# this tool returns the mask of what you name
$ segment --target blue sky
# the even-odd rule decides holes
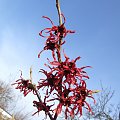
[[[81,56],[81,60],[77,62],[78,66],[90,65],[94,68],[88,70],[89,75],[91,79],[88,82],[88,88],[93,89],[100,89],[100,82],[101,80],[104,87],[110,87],[115,91],[115,95],[113,101],[119,102],[120,98],[119,94],[120,90],[120,69],[119,71],[120,65],[120,30],[120,0],[75,0],[77,1],[71,0],[61,0],[61,8],[66,18],[66,25],[67,29],[77,30],[75,34],[69,35],[66,38],[66,45],[63,46],[67,55],[72,59],[76,58],[77,56]],[[33,77],[36,83],[40,78],[40,76],[38,72],[41,67],[45,67],[43,65],[47,56],[51,55],[47,52],[42,53],[41,59],[37,59],[38,52],[42,50],[45,40],[37,34],[45,27],[50,27],[50,22],[42,18],[43,15],[50,17],[54,22],[56,24],[58,24],[58,18],[56,9],[55,4],[55,0],[34,0],[36,1],[30,0],[0,0],[0,79],[7,81],[10,79],[13,81],[19,77],[19,70],[23,70],[23,74],[27,79],[29,76],[29,69],[32,64],[33,70]]]

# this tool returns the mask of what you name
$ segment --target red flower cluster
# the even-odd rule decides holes
[[[89,79],[89,77],[84,69],[91,67],[89,66],[81,67],[77,68],[76,62],[81,58],[79,57],[75,58],[77,59],[72,60],[63,52],[65,60],[60,60],[61,53],[60,51],[60,47],[66,42],[61,40],[66,37],[67,33],[74,33],[74,31],[68,30],[65,27],[65,18],[62,13],[63,20],[64,18],[64,22],[63,24],[59,26],[55,26],[51,20],[50,18],[44,16],[42,17],[48,19],[51,23],[52,24],[52,28],[46,28],[42,30],[39,34],[41,36],[47,38],[44,49],[38,54],[38,57],[40,57],[41,52],[45,50],[51,50],[53,59],[51,62],[48,58],[49,65],[45,64],[50,70],[49,72],[43,69],[40,69],[39,73],[40,72],[44,74],[46,78],[40,79],[40,80],[36,86],[36,87],[32,84],[30,80],[26,80],[21,77],[21,78],[16,81],[17,82],[12,85],[18,84],[17,85],[16,89],[20,89],[21,93],[22,91],[25,97],[29,92],[33,91],[33,94],[38,96],[38,90],[44,90],[45,87],[46,92],[44,98],[44,102],[42,102],[41,98],[39,98],[39,102],[35,101],[33,101],[33,106],[37,108],[37,112],[36,112],[32,115],[34,115],[39,112],[43,110],[47,116],[47,113],[52,120],[56,120],[57,116],[61,113],[63,106],[65,109],[65,119],[67,119],[69,115],[73,117],[75,115],[82,115],[82,109],[83,107],[87,109],[88,109],[88,111],[92,113],[92,111],[89,104],[86,101],[86,97],[91,98],[95,101],[93,97],[92,96],[92,90],[88,90],[86,85],[86,81],[85,80]],[[58,101],[58,105],[55,109],[54,103],[53,105],[47,105],[51,103],[49,102],[54,102],[55,104],[55,101]],[[54,112],[54,117],[51,117],[50,112]],[[46,36],[42,35],[44,31],[48,35]]]
[[[59,44],[60,39],[65,38],[65,36],[69,33],[73,33],[76,31],[66,30],[66,29],[64,25],[66,20],[65,19],[65,18],[62,13],[63,20],[64,18],[64,23],[63,24],[59,26],[55,26],[53,22],[52,23],[51,19],[45,16],[42,17],[48,19],[51,23],[52,24],[52,28],[46,28],[42,30],[39,34],[41,36],[47,38],[44,49],[38,54],[38,57],[40,57],[41,52],[43,52],[45,50],[51,50],[52,51],[52,55],[55,60],[55,50],[57,50],[58,54],[60,54],[59,47],[60,46],[64,44],[66,42],[64,41]],[[44,32],[48,34],[48,36],[44,36],[43,33]]]
[[[74,31],[68,30],[67,31],[64,25],[66,20],[62,13],[63,20],[64,18],[64,22],[63,24],[59,26],[55,26],[51,20],[50,18],[44,16],[42,17],[48,19],[51,23],[52,24],[52,28],[46,28],[42,30],[39,34],[41,36],[47,38],[45,48],[44,46],[44,50],[41,51],[38,56],[40,57],[41,52],[45,50],[50,50],[52,51],[53,61],[51,61],[48,59],[50,66],[49,65],[45,65],[48,66],[50,68],[50,72],[48,72],[42,69],[39,71],[42,72],[46,77],[46,79],[41,79],[38,84],[37,88],[39,89],[47,87],[45,97],[47,98],[47,102],[53,101],[57,100],[59,103],[57,106],[56,110],[55,108],[55,115],[57,115],[61,113],[63,105],[65,108],[65,116],[66,120],[68,115],[69,115],[73,116],[78,114],[79,112],[81,116],[82,114],[82,107],[84,107],[90,111],[92,113],[91,109],[89,105],[86,101],[86,97],[90,97],[90,98],[94,99],[92,96],[92,91],[87,89],[85,79],[89,79],[89,77],[85,71],[83,70],[86,68],[91,66],[80,67],[82,68],[80,68],[76,67],[76,61],[80,59],[80,57],[75,58],[77,59],[72,60],[64,53],[65,60],[63,61],[59,61],[59,59],[57,60],[55,55],[55,49],[57,52],[56,51],[58,59],[60,56],[60,51],[59,47],[65,43],[65,41],[61,42],[61,44],[60,45],[60,40],[64,38],[65,38],[68,33],[74,33]],[[56,95],[57,97],[52,99],[48,97],[52,96],[51,95],[55,96]],[[49,35],[48,36],[44,36],[43,33],[44,32]]]
[[[89,110],[89,112],[93,113],[92,112],[92,111],[89,105],[85,100],[86,100],[86,97],[89,97],[93,99],[95,104],[95,101],[93,97],[91,96],[90,96],[89,92],[92,92],[89,90],[87,90],[86,85],[87,84],[83,81],[81,81],[81,85],[77,86],[79,87],[73,88],[68,87],[70,88],[68,88],[64,87],[63,90],[64,91],[60,94],[62,95],[56,94],[57,97],[53,99],[48,100],[48,102],[51,101],[58,100],[59,102],[59,104],[58,104],[56,109],[55,110],[57,114],[60,114],[62,110],[63,105],[65,108],[65,118],[66,120],[69,115],[72,117],[75,115],[78,115],[79,112],[81,117],[82,113],[82,107],[84,107]]]
[[[76,67],[76,61],[80,59],[80,57],[78,57],[74,60],[70,61],[69,57],[67,57],[64,53],[65,60],[64,62],[54,61],[50,62],[49,60],[49,63],[55,67],[51,68],[52,71],[57,71],[56,75],[61,78],[62,76],[62,78],[65,77],[65,79],[63,83],[68,83],[70,85],[74,85],[78,86],[78,84],[80,81],[81,80],[85,78],[85,79],[89,79],[89,77],[85,71],[84,72],[84,68],[90,67],[91,66],[87,66],[79,68]],[[79,81],[76,80],[79,79]]]
[[[54,61],[50,62],[49,60],[49,63],[51,66],[52,67],[48,66],[50,68],[50,72],[48,73],[44,70],[39,71],[43,73],[44,73],[46,77],[46,79],[40,79],[43,80],[39,82],[38,89],[39,89],[43,87],[48,87],[46,91],[47,102],[54,101],[56,100],[60,102],[59,103],[56,108],[55,111],[57,115],[61,113],[63,105],[65,108],[65,119],[66,117],[66,120],[69,115],[72,116],[77,115],[79,112],[81,116],[82,114],[82,107],[84,107],[87,109],[92,113],[92,111],[89,105],[86,101],[86,98],[89,97],[93,99],[94,101],[95,102],[94,98],[92,96],[92,91],[87,89],[85,80],[83,79],[89,79],[89,77],[85,71],[83,70],[86,68],[91,66],[87,66],[79,68],[76,67],[76,61],[80,59],[80,57],[78,57],[74,60],[70,60],[64,53],[65,59],[65,61],[64,62]],[[57,97],[52,99],[48,97],[51,95],[57,96]],[[54,91],[55,93],[52,92]],[[49,91],[49,96],[48,94]]]

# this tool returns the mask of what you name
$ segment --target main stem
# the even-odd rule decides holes
[[[59,20],[59,26],[63,25],[62,24],[62,18],[61,13],[60,4],[59,0],[56,0],[56,7],[58,12]],[[57,51],[58,62],[62,63],[60,62],[62,62],[61,57],[61,48],[62,38],[60,36],[59,41],[59,54]],[[54,120],[56,120],[58,116],[57,113],[57,111],[54,116]],[[62,81],[61,79],[60,86],[61,92],[62,90]]]

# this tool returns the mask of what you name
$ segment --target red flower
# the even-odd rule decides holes
[[[45,111],[46,116],[49,111],[54,111],[49,109],[54,105],[49,105],[51,106],[47,105],[46,105],[45,101],[43,102],[41,102],[33,101],[33,106],[37,108],[38,110],[33,114],[34,116],[37,112],[39,115],[39,112],[43,110],[44,111]]]
[[[51,73],[54,71],[49,72],[49,73],[46,71],[42,69],[41,70],[40,72],[44,73],[46,75],[46,79],[39,79],[43,81],[38,82],[39,85],[36,87],[39,89],[43,87],[50,87],[50,93],[49,91],[50,95],[51,93],[54,89],[58,90],[59,88],[59,84],[62,79],[63,78],[56,76],[58,75]],[[48,94],[48,89],[46,93],[47,94]]]
[[[11,85],[17,85],[16,89],[20,89],[20,92],[24,92],[23,93],[25,97],[29,92],[33,91],[33,94],[36,95],[35,88],[36,90],[35,85],[34,85],[30,82],[32,81],[28,79],[28,80],[23,79],[22,76],[22,71],[21,74],[20,79],[16,80],[16,82]]]
[[[54,101],[54,100],[58,100],[59,102],[59,104],[58,104],[56,109],[54,110],[57,115],[59,115],[61,113],[63,105],[65,108],[66,106],[66,110],[64,111],[68,111],[65,113],[69,112],[70,113],[68,109],[71,105],[73,100],[72,99],[73,97],[72,96],[68,97],[67,95],[67,98],[65,94],[64,94],[65,91],[60,94],[62,95],[55,93],[53,94],[58,96],[57,97],[53,99],[47,100],[47,102]]]
[[[89,110],[89,112],[93,113],[90,106],[86,101],[87,96],[88,97],[93,99],[95,104],[95,101],[93,97],[91,96],[93,95],[88,94],[92,91],[90,89],[89,91],[86,87],[86,84],[84,80],[82,80],[79,86],[74,89],[73,95],[75,98],[74,105],[73,109],[76,110],[77,110],[75,114],[76,116],[79,112],[81,116],[82,114],[82,107],[84,107]]]
[[[58,37],[58,39],[61,38],[65,37],[68,33],[75,33],[75,31],[67,30],[66,29],[64,25],[66,20],[65,19],[64,15],[62,13],[62,16],[64,20],[63,24],[59,26],[55,26],[51,19],[45,16],[42,17],[48,19],[51,23],[52,24],[52,28],[46,28],[42,30],[39,34],[40,36],[49,38],[49,34],[48,36],[44,36],[43,33],[43,31],[47,31],[45,33],[53,34],[54,35]]]
[[[38,54],[38,58],[40,58],[40,56],[41,54],[44,50],[51,50],[52,51],[52,55],[55,61],[55,50],[57,50],[58,54],[60,54],[60,51],[59,51],[59,44],[58,44],[59,39],[58,38],[56,38],[56,36],[53,35],[53,34],[50,34],[50,36],[47,38],[44,49]],[[62,45],[66,42],[64,41],[61,44]],[[59,56],[60,56],[60,55]]]
[[[14,83],[12,85],[18,84],[17,85],[16,89],[20,89],[20,92],[24,92],[23,93],[25,97],[29,92],[33,91],[33,95],[34,93],[36,95],[35,91],[35,87],[31,82],[30,80],[19,79]]]

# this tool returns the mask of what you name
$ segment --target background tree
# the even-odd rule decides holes
[[[13,103],[18,103],[16,102],[20,99],[18,97],[20,96],[16,95],[18,96],[15,95],[12,87],[8,84],[0,80],[0,108],[1,108],[6,111],[10,113],[12,115],[13,113],[15,120],[30,120],[30,114],[25,112],[21,107],[22,110],[16,110],[16,104]]]
[[[120,115],[119,117],[120,111],[120,106],[119,102],[118,104],[112,102],[112,98],[114,97],[114,91],[110,89],[112,88],[103,88],[103,86],[100,93],[96,95],[96,105],[93,106],[92,104],[91,107],[92,105],[92,109],[94,113],[94,115],[91,115],[87,112],[85,115],[84,120],[92,119],[105,120],[120,120]]]
[[[5,110],[8,110],[8,106],[10,105],[10,101],[11,103],[14,99],[14,95],[11,87],[9,86],[11,85],[6,84],[2,81],[0,79],[0,107]]]

